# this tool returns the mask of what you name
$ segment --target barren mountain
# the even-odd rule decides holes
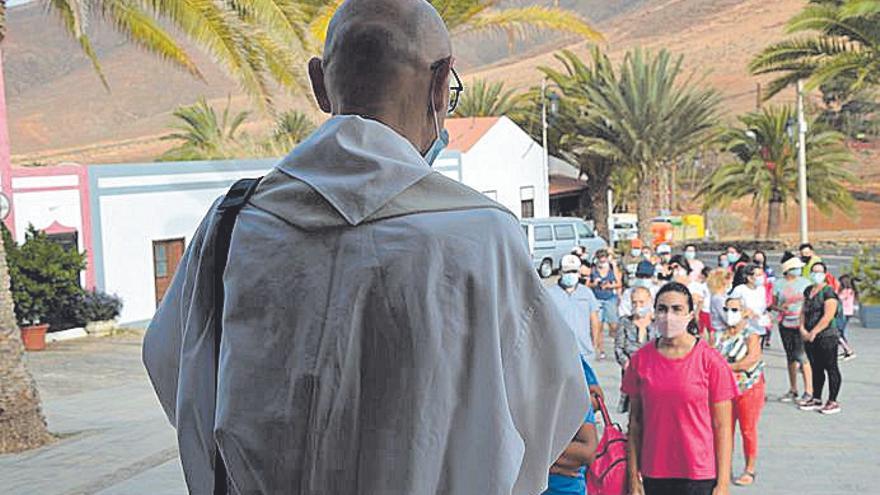
[[[152,160],[170,145],[157,139],[168,131],[172,111],[177,105],[193,103],[201,94],[220,107],[231,94],[234,109],[250,108],[250,100],[197,49],[191,49],[206,78],[202,82],[133,47],[101,23],[95,21],[89,28],[112,90],[105,91],[86,58],[41,4],[31,4],[9,9],[9,33],[3,47],[12,150],[16,165],[36,161],[51,163],[67,160],[94,163]],[[576,10],[592,20],[606,36],[605,46],[616,57],[632,46],[663,47],[685,55],[687,67],[710,73],[706,82],[716,86],[725,94],[728,110],[740,111],[754,107],[756,79],[748,75],[745,66],[750,57],[768,43],[782,36],[784,22],[804,5],[804,0],[642,0],[561,0],[558,5]],[[564,46],[585,54],[585,46],[559,36],[537,35],[509,50],[504,37],[466,37],[456,40],[456,53],[466,81],[476,76],[506,81],[509,87],[524,88],[540,82],[537,66],[553,63],[552,52]],[[306,98],[279,95],[279,107],[315,111]],[[250,126],[256,131],[269,125],[266,118],[254,114]],[[507,5],[522,5],[533,2],[510,0]]]

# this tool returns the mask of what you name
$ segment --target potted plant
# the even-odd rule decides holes
[[[852,271],[859,297],[859,318],[864,328],[880,329],[880,254],[870,253],[866,247],[853,261]]]
[[[46,345],[46,341],[45,337],[50,325],[46,323],[40,323],[45,316],[46,310],[46,306],[39,301],[34,300],[22,304],[16,303],[16,313],[23,343],[26,350],[31,351],[40,351],[45,349]]]
[[[10,280],[10,287],[14,303],[17,323],[21,329],[26,349],[37,350],[45,348],[45,334],[49,327],[62,322],[68,312],[65,301],[83,291],[79,286],[79,274],[85,267],[85,256],[73,250],[68,250],[50,240],[44,233],[29,225],[24,244],[20,245],[15,244],[5,225],[1,229],[4,237]]]
[[[86,324],[85,328],[88,335],[97,336],[109,335],[116,328],[117,320],[122,307],[122,302],[120,298],[114,295],[110,295],[99,291],[88,291],[82,297],[82,317]]]

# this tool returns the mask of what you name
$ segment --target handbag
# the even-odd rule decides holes
[[[594,395],[598,403],[604,425],[602,437],[598,443],[596,460],[590,465],[586,476],[587,486],[587,493],[591,495],[627,495],[627,438],[618,424],[612,422],[610,415],[603,400],[598,395]]]

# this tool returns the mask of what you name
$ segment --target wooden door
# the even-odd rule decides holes
[[[153,241],[153,259],[154,265],[155,297],[157,308],[160,303],[172,280],[175,272],[179,264],[184,252],[184,238],[158,241]]]

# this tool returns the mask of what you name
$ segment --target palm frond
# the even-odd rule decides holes
[[[456,34],[491,32],[498,34],[514,33],[517,38],[523,38],[537,30],[549,30],[576,35],[584,39],[592,41],[599,41],[603,39],[601,34],[591,26],[583,17],[566,9],[535,6],[517,8],[508,8],[497,10],[485,10],[475,16],[467,23],[454,30]]]

